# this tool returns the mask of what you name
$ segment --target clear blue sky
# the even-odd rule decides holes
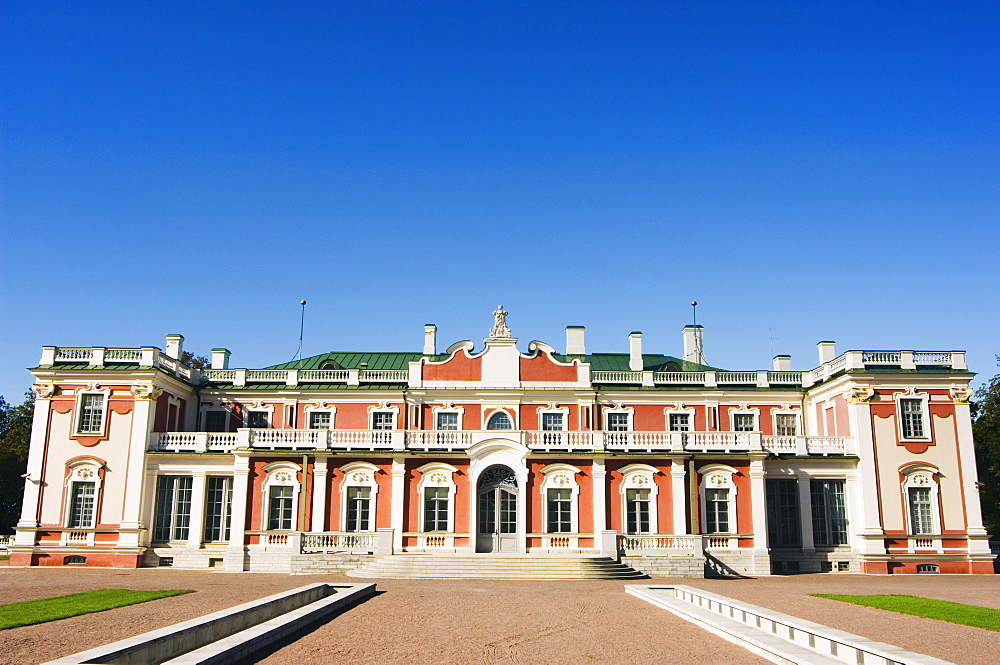
[[[290,360],[297,348],[300,298],[307,299],[305,354],[336,350],[420,350],[423,323],[438,323],[440,344],[485,337],[500,302],[521,345],[538,338],[562,349],[565,324],[587,325],[588,351],[626,352],[628,331],[642,330],[648,352],[681,354],[680,328],[690,320],[689,300],[698,299],[709,363],[732,369],[766,368],[773,353],[791,353],[796,370],[816,366],[815,342],[828,338],[847,348],[965,349],[980,378],[997,373],[1000,203],[1000,12],[995,2],[741,2],[266,3],[8,2],[0,10],[0,187],[2,294],[0,394],[17,403],[43,346],[163,346],[163,334],[182,332],[191,351],[230,347],[235,367],[258,367]]]

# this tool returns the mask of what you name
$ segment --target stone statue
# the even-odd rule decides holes
[[[499,305],[497,309],[492,313],[495,321],[489,336],[493,338],[510,338],[511,334],[509,328],[507,327],[505,319],[508,313],[507,311],[504,311],[502,305]]]

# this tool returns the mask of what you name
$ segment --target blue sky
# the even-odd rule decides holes
[[[586,325],[588,351],[626,352],[628,331],[642,330],[647,352],[681,354],[681,331],[697,298],[709,363],[732,369],[766,368],[773,353],[790,353],[796,370],[815,367],[817,340],[836,339],[839,349],[964,349],[980,379],[998,372],[997,236],[1000,229],[1000,59],[996,45],[1000,16],[995,3],[748,3],[418,2],[340,3],[38,3],[5,3],[0,18],[0,263],[5,321],[0,326],[0,394],[19,402],[43,346],[163,346],[163,334],[182,332],[191,351],[230,347],[234,366],[256,367],[288,361],[297,349],[300,298],[308,299],[304,350],[420,350],[424,322],[438,323],[440,344],[485,337],[499,302],[521,344],[538,338],[562,349],[565,324]]]

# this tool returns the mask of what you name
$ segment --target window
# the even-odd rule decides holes
[[[246,427],[250,428],[265,429],[270,428],[269,419],[269,412],[265,411],[248,411],[246,419]]]
[[[907,491],[911,533],[915,535],[927,535],[935,533],[931,499],[931,487],[909,487]]]
[[[755,431],[755,414],[738,413],[733,415],[733,431]]]
[[[626,533],[631,534],[635,534],[650,533],[650,501],[649,497],[650,493],[648,489],[627,489],[625,501],[626,507]]]
[[[366,487],[349,487],[347,491],[347,514],[346,531],[352,532],[365,531],[371,531],[370,524],[370,488]]]
[[[268,517],[267,530],[291,530],[293,526],[293,486],[276,486],[269,487]]]
[[[766,479],[765,484],[767,524],[768,530],[768,542],[771,547],[801,547],[801,538],[799,520],[798,484],[796,479]]]
[[[104,410],[105,395],[101,393],[81,393],[78,406],[79,410],[77,425],[77,433],[94,433],[98,434],[103,432]]]
[[[207,478],[204,541],[209,542],[229,541],[230,536],[232,492],[232,478],[224,476],[211,476]]]
[[[263,483],[261,495],[261,529],[269,531],[278,530],[291,530],[295,527],[300,488],[299,473],[303,470],[299,465],[285,461],[268,463],[261,469],[266,475]]]
[[[73,482],[71,486],[71,495],[69,517],[67,526],[71,528],[90,528],[94,527],[95,491],[95,482]]]
[[[607,431],[615,431],[620,432],[629,431],[629,413],[607,413],[607,423],[606,427]]]
[[[157,481],[155,519],[153,537],[153,541],[180,541],[188,539],[192,493],[192,476],[158,476]]]
[[[424,490],[424,522],[423,531],[428,532],[449,532],[449,489],[445,487],[429,487]]]
[[[729,494],[729,488],[705,489],[705,505],[706,509],[705,522],[705,533],[730,533]]]
[[[436,429],[441,430],[459,430],[458,413],[449,412],[437,412]]]
[[[487,430],[513,430],[513,422],[508,414],[503,411],[499,411],[491,415],[487,423]]]
[[[924,438],[925,434],[923,414],[923,399],[899,399],[899,406],[901,422],[902,438]]]
[[[547,489],[547,533],[567,533],[572,532],[572,490],[568,488],[561,489]]]
[[[562,431],[564,422],[562,413],[542,413],[542,425],[541,429],[544,431]]]
[[[814,544],[818,547],[830,547],[848,544],[847,521],[844,488],[844,480],[811,480],[811,487],[812,521]]]
[[[793,414],[777,414],[775,417],[775,435],[780,436],[793,436],[797,435],[797,416]]]
[[[376,411],[372,413],[372,429],[379,430],[391,430],[393,428],[394,412]]]
[[[331,422],[331,413],[327,411],[313,411],[309,413],[308,429],[329,429]]]
[[[669,431],[691,431],[690,414],[684,413],[677,413],[668,415],[668,423]]]
[[[205,432],[224,432],[228,431],[228,412],[220,410],[205,411]]]

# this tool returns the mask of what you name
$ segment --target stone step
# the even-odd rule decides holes
[[[642,573],[610,559],[597,557],[545,556],[505,556],[413,555],[402,554],[381,558],[348,572],[347,576],[373,578],[413,578],[436,579],[449,578],[512,579],[635,579],[647,577]]]

